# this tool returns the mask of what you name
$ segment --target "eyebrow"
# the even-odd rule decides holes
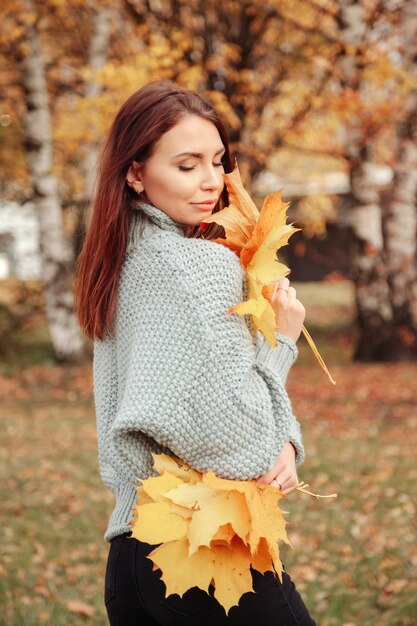
[[[184,156],[189,156],[199,158],[203,158],[204,155],[200,153],[192,152],[184,152],[174,156],[173,158],[176,158]],[[226,150],[225,147],[223,147],[221,148],[215,152],[215,156],[225,151]]]

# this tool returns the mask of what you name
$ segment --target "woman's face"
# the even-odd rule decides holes
[[[176,125],[163,135],[155,146],[152,156],[143,164],[134,162],[129,170],[127,177],[128,184],[139,193],[143,192],[144,200],[165,212],[176,222],[186,225],[198,225],[216,206],[224,186],[224,170],[222,160],[225,150],[217,128],[210,122],[198,116],[187,114]]]

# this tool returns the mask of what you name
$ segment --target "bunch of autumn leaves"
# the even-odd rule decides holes
[[[251,567],[262,573],[274,569],[281,578],[282,566],[279,555],[279,541],[289,542],[285,528],[286,523],[278,504],[283,495],[277,488],[250,481],[220,479],[212,472],[202,473],[171,457],[162,454],[153,456],[155,469],[159,475],[143,481],[138,490],[138,503],[134,510],[132,537],[151,544],[161,544],[147,556],[162,573],[162,579],[166,586],[166,595],[177,594],[181,596],[190,588],[197,587],[207,592],[212,584],[214,588],[214,596],[227,612],[232,606],[237,604],[242,594],[252,591]]]
[[[228,312],[242,315],[250,315],[256,328],[262,333],[273,348],[278,344],[275,335],[276,325],[275,312],[271,304],[277,282],[291,271],[277,259],[277,251],[287,243],[291,235],[299,230],[286,222],[286,212],[289,205],[282,201],[281,191],[266,197],[260,212],[244,188],[237,164],[232,173],[224,175],[229,198],[229,206],[205,219],[204,225],[214,222],[224,227],[226,238],[215,240],[238,254],[247,278],[249,290],[248,299],[244,302],[232,307]],[[332,384],[336,384],[304,325],[302,331],[320,365]]]

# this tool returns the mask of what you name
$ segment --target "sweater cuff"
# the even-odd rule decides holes
[[[304,462],[305,458],[305,451],[300,437],[290,432],[289,435],[289,442],[294,446],[296,453],[296,459],[295,457],[296,466],[298,467]]]
[[[258,361],[271,369],[275,370],[279,373],[283,383],[285,385],[289,371],[296,359],[298,354],[298,350],[294,342],[289,338],[277,332],[274,334],[279,344],[274,348],[272,349],[264,337],[259,341],[256,351]]]

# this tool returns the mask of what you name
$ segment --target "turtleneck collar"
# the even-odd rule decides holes
[[[155,224],[164,230],[175,232],[184,236],[184,231],[183,226],[179,223],[175,221],[163,211],[160,209],[143,201],[138,201],[135,205],[135,209],[143,213]]]

